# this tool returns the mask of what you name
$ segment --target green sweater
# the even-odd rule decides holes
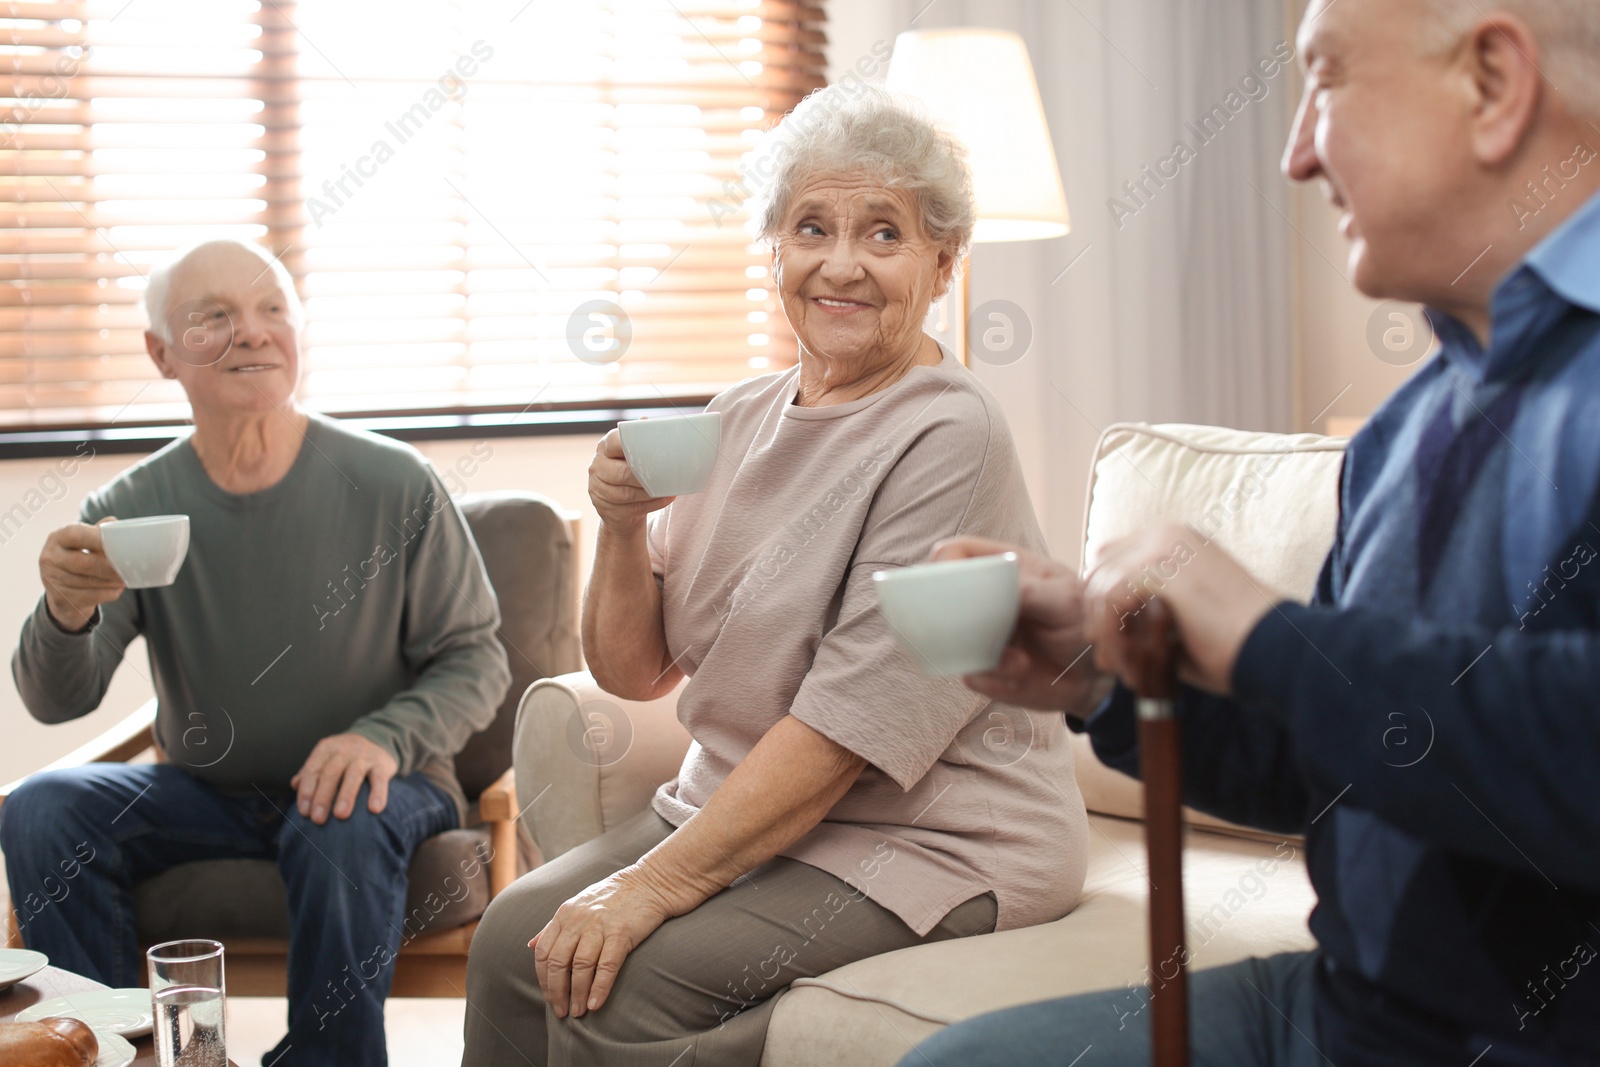
[[[81,717],[97,708],[130,640],[145,636],[158,706],[155,735],[168,759],[223,790],[285,789],[319,739],[343,732],[357,732],[389,750],[403,775],[421,772],[464,805],[452,758],[494,715],[511,682],[505,655],[495,635],[501,615],[471,534],[432,467],[410,447],[312,415],[301,450],[286,477],[268,490],[242,495],[225,492],[208,477],[188,439],[175,441],[89,496],[80,513],[84,522],[182,512],[191,517],[191,544],[176,581],[169,587],[128,591],[102,608],[86,632],[66,633],[48,613],[43,598],[24,626],[12,668],[19,691],[34,718],[51,724]]]

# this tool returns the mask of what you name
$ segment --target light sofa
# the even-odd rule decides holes
[[[948,1023],[997,1008],[1099,988],[1139,986],[1146,973],[1144,842],[1141,827],[1142,785],[1099,764],[1083,736],[1073,735],[1077,777],[1090,817],[1090,860],[1083,901],[1072,914],[1047,925],[900,950],[795,983],[774,1014],[762,1063],[767,1067],[827,1067],[894,1064],[916,1043]],[[1305,435],[1271,435],[1200,426],[1118,424],[1103,432],[1090,474],[1084,539],[1089,562],[1105,542],[1167,519],[1191,523],[1248,564],[1263,582],[1289,596],[1308,598],[1333,535],[1344,439]],[[659,784],[675,776],[690,739],[675,718],[676,692],[652,702],[631,702],[606,695],[584,672],[536,681],[522,699],[514,740],[514,769],[524,825],[548,860],[642,811]],[[1190,946],[1200,968],[1312,945],[1305,921],[1313,901],[1297,840],[1257,834],[1190,812],[1185,867]],[[1130,1014],[1143,1002],[1129,989]]]

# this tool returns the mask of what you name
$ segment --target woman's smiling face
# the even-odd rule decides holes
[[[848,361],[860,370],[906,357],[917,349],[928,308],[948,284],[954,264],[953,253],[934,244],[925,232],[914,197],[903,190],[887,187],[875,176],[858,172],[820,172],[799,185],[778,227],[773,256],[774,276],[786,315],[806,351],[833,361]]]

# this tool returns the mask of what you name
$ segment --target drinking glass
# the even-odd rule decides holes
[[[224,949],[221,943],[209,940],[178,940],[155,945],[147,951],[149,982],[153,1003],[155,1045],[159,1067],[226,1067]]]

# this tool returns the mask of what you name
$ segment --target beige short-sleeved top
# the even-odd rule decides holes
[[[890,388],[854,402],[824,407],[795,407],[798,368],[746,381],[719,395],[708,409],[723,413],[720,457],[705,492],[679,498],[649,522],[651,562],[662,581],[665,634],[670,653],[691,678],[680,697],[677,714],[694,739],[676,779],[660,788],[653,803],[660,816],[681,827],[770,728],[788,713],[870,762],[868,767],[822,823],[783,853],[851,883],[925,936],[954,906],[984,892],[995,892],[1000,930],[1050,921],[1068,913],[1079,900],[1085,870],[1087,825],[1062,717],[986,700],[954,680],[925,678],[899,647],[878,608],[871,573],[923,561],[935,541],[962,533],[1044,548],[1006,422],[992,395],[946,350],[941,365],[915,368]]]

